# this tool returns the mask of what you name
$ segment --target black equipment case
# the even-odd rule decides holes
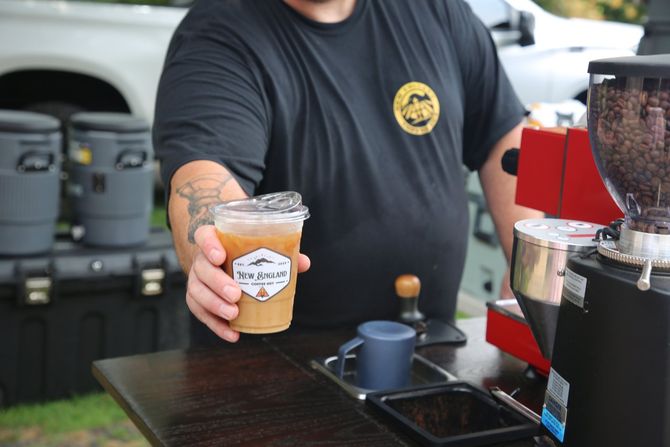
[[[91,373],[91,362],[98,359],[186,347],[188,343],[188,312],[185,302],[185,278],[179,266],[169,232],[160,230],[151,232],[149,240],[144,246],[120,249],[89,248],[66,240],[57,240],[51,253],[43,256],[0,258],[0,408],[23,402],[33,402],[66,397],[99,389]]]

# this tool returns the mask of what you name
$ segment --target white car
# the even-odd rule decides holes
[[[76,110],[97,110],[131,112],[152,121],[157,86],[167,47],[174,30],[188,10],[183,7],[166,7],[59,0],[0,0],[0,108],[19,108],[46,112],[64,118]]]
[[[98,110],[131,112],[152,121],[156,89],[166,49],[173,31],[187,11],[186,7],[164,7],[63,0],[0,0],[0,108],[28,109],[50,113],[63,119],[76,110]],[[468,0],[475,11],[491,29],[504,65],[522,101],[527,104],[535,101],[550,102],[573,98],[583,99],[587,85],[586,67],[589,60],[601,57],[632,54],[642,34],[642,28],[638,26],[560,18],[547,13],[529,0]]]
[[[549,13],[530,0],[466,0],[475,12],[489,28],[496,43],[501,61],[521,101],[526,105],[536,102],[553,103],[576,98],[585,103],[588,86],[587,68],[589,61],[602,58],[634,55],[644,32],[642,26],[612,22],[559,17]]]

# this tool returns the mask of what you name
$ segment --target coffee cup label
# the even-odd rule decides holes
[[[267,301],[277,294],[289,284],[291,275],[291,258],[266,248],[260,248],[232,260],[232,270],[233,278],[239,285],[242,291],[250,297],[262,302]]]

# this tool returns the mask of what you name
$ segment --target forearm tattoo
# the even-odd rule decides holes
[[[229,174],[206,174],[194,178],[176,189],[179,196],[188,200],[188,211],[190,218],[188,228],[188,240],[191,244],[195,244],[194,233],[201,225],[210,225],[214,223],[213,219],[209,211],[210,207],[224,200],[222,194],[224,187],[233,177]]]

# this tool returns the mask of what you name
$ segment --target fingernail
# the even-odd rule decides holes
[[[224,318],[227,320],[230,320],[235,317],[233,308],[232,307],[228,305],[222,304],[219,309],[219,314]]]
[[[235,340],[235,333],[231,330],[225,330],[224,333],[224,339],[225,337],[228,341],[232,341]]]
[[[226,285],[223,289],[223,294],[225,298],[229,301],[233,302],[237,302],[240,296],[239,289],[236,287],[230,285]]]

